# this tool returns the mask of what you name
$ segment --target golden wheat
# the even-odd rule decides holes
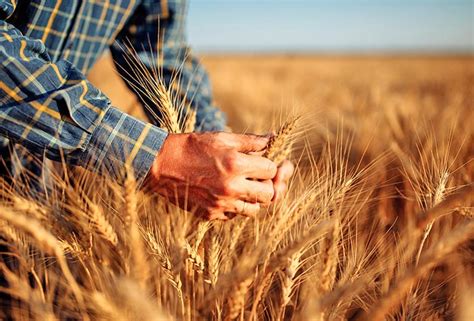
[[[293,110],[287,114],[309,115],[303,119],[287,119],[271,138],[265,155],[279,163],[290,154],[297,167],[288,194],[276,204],[264,210],[255,218],[236,218],[227,222],[204,222],[160,197],[140,191],[132,173],[122,169],[126,175],[123,184],[89,172],[67,169],[64,165],[51,169],[51,184],[44,193],[28,189],[29,173],[10,182],[0,179],[0,227],[2,252],[0,292],[12,298],[3,302],[0,318],[48,320],[81,319],[104,320],[263,320],[351,320],[355,319],[420,320],[451,319],[469,315],[469,289],[463,288],[472,280],[473,234],[472,208],[474,192],[473,130],[465,120],[472,118],[472,91],[467,84],[470,74],[464,60],[348,60],[267,58],[229,58],[221,61],[212,59],[209,66],[216,79],[217,101],[224,105],[236,129],[245,131],[248,124],[258,125],[258,119],[269,122],[277,86],[271,71],[288,73],[280,81],[310,107]],[[142,93],[157,101],[166,119],[161,125],[171,132],[192,132],[196,126],[196,112],[176,99],[176,85],[160,82],[160,71],[144,69],[132,56],[130,62]],[[315,117],[312,110],[315,97],[319,99],[324,112]],[[268,70],[257,83],[251,70]],[[402,71],[415,70],[408,79]],[[252,127],[264,134],[269,129]],[[221,67],[227,60],[230,68]]]

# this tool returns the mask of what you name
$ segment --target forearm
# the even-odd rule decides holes
[[[74,157],[80,165],[91,170],[106,173],[114,178],[119,178],[123,171],[124,167],[129,164],[139,184],[141,184],[152,166],[168,134],[159,128],[149,123],[144,122],[122,112],[114,107],[110,107],[107,112],[102,121],[91,135],[89,142],[84,150],[80,150]]]
[[[25,37],[12,25],[0,19],[0,134],[13,142],[22,144],[35,154],[44,154],[50,159],[61,160],[93,170],[114,174],[118,172],[117,168],[129,160],[139,179],[143,179],[167,134],[156,127],[140,121],[111,107],[109,99],[85,79],[84,75],[65,59],[52,63],[42,42]]]

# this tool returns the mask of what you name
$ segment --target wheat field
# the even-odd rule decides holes
[[[474,179],[474,73],[472,57],[355,57],[270,55],[266,56],[205,56],[203,60],[211,75],[216,102],[228,115],[233,132],[276,133],[266,155],[275,159],[288,156],[297,166],[286,197],[253,218],[237,217],[226,222],[207,222],[159,197],[138,189],[132,175],[126,169],[122,184],[82,170],[55,166],[48,192],[41,193],[28,189],[28,176],[14,182],[0,181],[0,230],[3,254],[0,269],[4,279],[0,284],[3,319],[22,320],[290,320],[298,321],[353,320],[474,320],[474,223],[473,219]],[[143,117],[135,97],[126,92],[125,85],[116,83],[109,58],[103,58],[88,77],[111,97],[113,103],[130,113]],[[188,130],[190,116],[179,127],[168,126],[169,131]]]

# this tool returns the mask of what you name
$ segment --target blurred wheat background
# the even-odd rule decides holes
[[[1,181],[0,228],[4,253],[0,269],[5,278],[0,290],[11,297],[2,301],[2,312],[17,320],[405,320],[473,320],[474,226],[472,207],[474,199],[473,57],[400,57],[242,56],[205,56],[203,60],[213,80],[216,103],[228,114],[229,124],[235,132],[273,132],[294,116],[300,116],[295,134],[283,137],[284,142],[294,144],[290,156],[298,167],[285,199],[260,213],[255,219],[237,218],[225,223],[200,221],[192,214],[174,207],[164,199],[139,191],[130,175],[122,186],[106,178],[80,171],[60,170],[53,172],[52,187],[45,196],[30,190],[20,181],[11,184]],[[88,77],[111,97],[113,104],[142,118],[143,113],[136,100],[115,77],[110,58],[105,56]]]

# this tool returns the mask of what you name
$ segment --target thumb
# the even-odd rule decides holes
[[[236,146],[238,151],[244,153],[257,152],[261,151],[265,149],[269,141],[270,136],[266,135],[243,134],[235,135],[236,142]]]

